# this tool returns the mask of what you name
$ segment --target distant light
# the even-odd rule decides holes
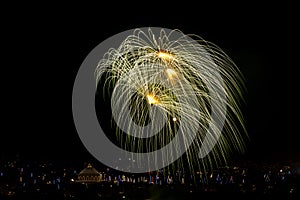
[[[173,117],[173,121],[176,122],[177,120],[177,118],[175,117]]]

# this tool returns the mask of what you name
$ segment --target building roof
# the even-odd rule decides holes
[[[93,168],[91,164],[87,164],[89,165],[81,171],[78,175],[79,176],[92,175],[96,176],[94,175],[99,175],[100,173],[94,168]]]

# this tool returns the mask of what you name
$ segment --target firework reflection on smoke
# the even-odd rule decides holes
[[[181,33],[181,38],[171,39],[172,32],[168,34],[162,29],[159,35],[155,35],[149,27],[148,33],[136,29],[133,34],[127,37],[117,49],[110,49],[100,61],[96,69],[96,83],[102,82],[103,88],[103,94],[110,93],[113,121],[117,124],[116,135],[120,146],[127,151],[141,153],[140,157],[145,152],[152,152],[172,142],[175,147],[173,152],[168,151],[161,156],[165,160],[172,159],[179,154],[176,150],[181,145],[186,147],[186,157],[190,167],[206,167],[211,164],[226,161],[229,152],[234,149],[243,152],[245,147],[240,129],[246,133],[242,115],[239,105],[244,87],[242,75],[232,60],[217,46],[204,40],[197,35],[185,35],[177,30],[173,30]],[[225,124],[221,127],[216,123],[212,123],[212,109],[217,111],[216,117],[225,120]],[[175,137],[179,129],[184,133],[184,139],[180,141]],[[176,162],[178,167],[183,167],[183,161],[181,157]],[[222,102],[225,106],[219,105],[212,107],[213,101]],[[195,38],[195,42],[191,42],[191,37]],[[137,161],[142,160],[138,158],[132,158]],[[206,159],[204,162],[203,156],[198,155],[205,155]],[[218,95],[221,93],[226,95]]]

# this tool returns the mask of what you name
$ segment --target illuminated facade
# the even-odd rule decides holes
[[[91,164],[87,164],[89,165],[78,174],[78,178],[77,182],[82,183],[98,183],[100,182],[102,178],[102,174],[98,172],[95,168],[93,168]]]

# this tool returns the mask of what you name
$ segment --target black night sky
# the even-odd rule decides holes
[[[128,10],[120,15],[108,15],[101,13],[104,8],[87,11],[57,8],[47,10],[39,9],[29,12],[15,10],[8,15],[2,26],[2,66],[1,70],[2,80],[2,130],[0,144],[0,156],[7,157],[19,154],[30,159],[83,159],[89,155],[78,136],[73,122],[72,109],[72,90],[76,74],[81,64],[90,51],[106,38],[118,33],[132,28],[154,26],[181,30],[187,34],[191,33],[196,34],[217,45],[229,55],[240,69],[245,77],[247,90],[245,94],[246,105],[242,106],[250,139],[247,143],[247,151],[244,157],[255,160],[271,159],[275,160],[290,159],[299,160],[300,151],[298,126],[299,122],[299,96],[298,92],[299,44],[298,23],[296,13],[278,5],[274,8],[248,5],[237,9],[216,9],[212,7],[198,9],[189,7],[190,10],[178,7],[166,13],[162,10],[152,14],[147,11],[132,12]],[[106,8],[112,12],[112,8]]]

